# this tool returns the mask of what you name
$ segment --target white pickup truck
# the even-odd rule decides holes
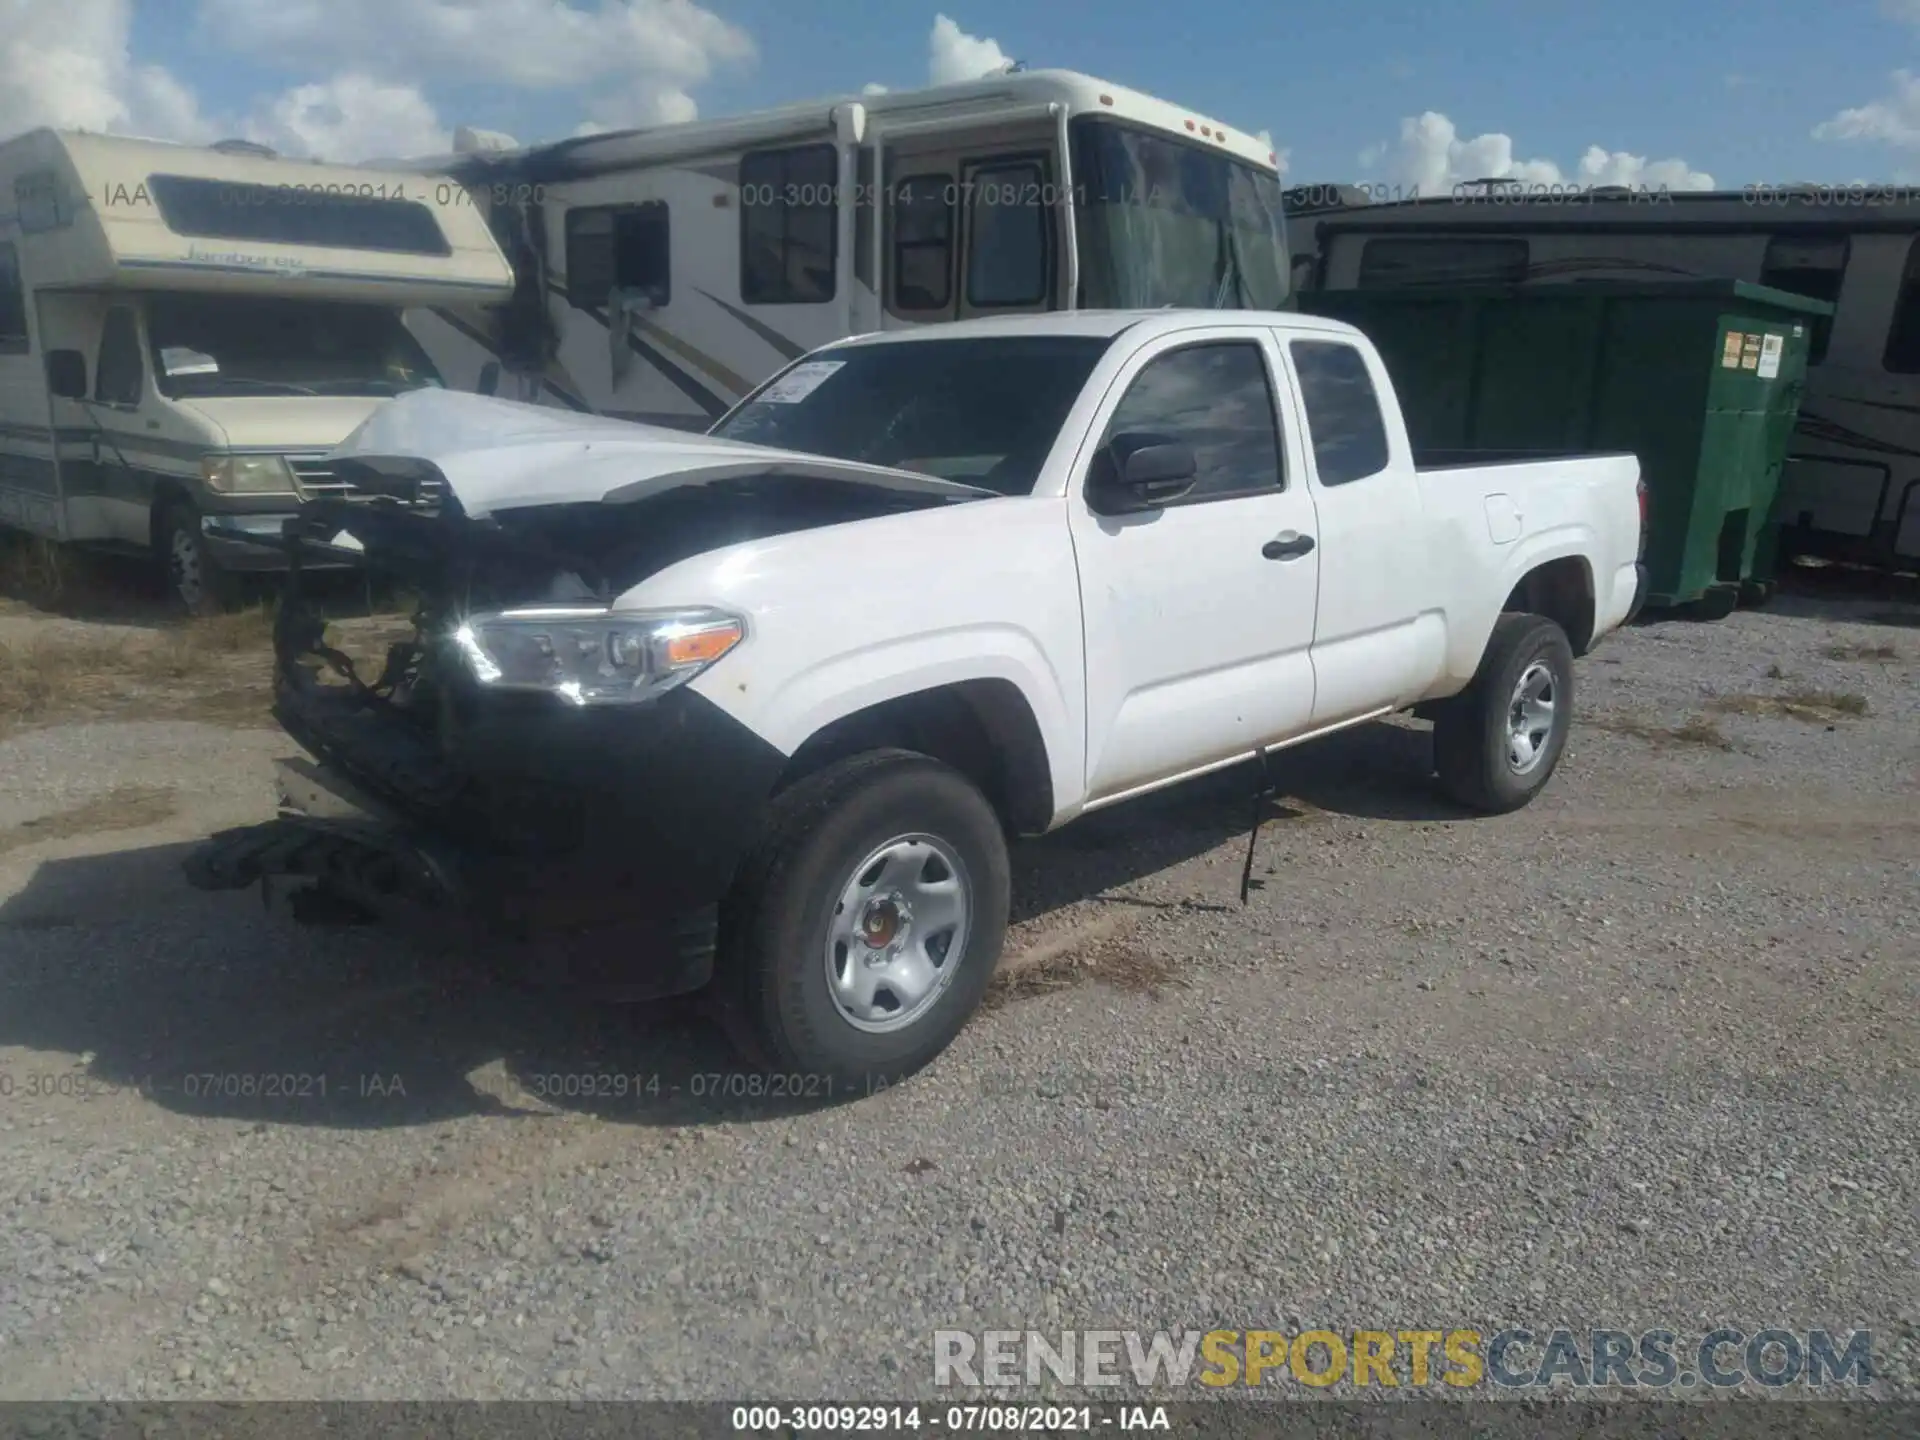
[[[449,924],[632,998],[708,989],[750,1053],[802,1094],[907,1074],[943,1051],[977,1007],[1001,952],[1009,905],[1008,836],[1051,831],[1095,809],[1400,710],[1430,715],[1440,784],[1465,807],[1495,813],[1524,805],[1549,779],[1568,736],[1575,655],[1632,617],[1643,591],[1644,494],[1632,455],[1417,465],[1380,356],[1351,326],[1283,313],[1083,312],[973,321],[841,341],[795,362],[701,436],[433,390],[392,401],[332,455],[364,492],[438,488],[438,513],[363,501],[309,503],[290,546],[309,554],[362,553],[423,596],[416,633],[370,681],[326,645],[295,568],[278,635],[277,716],[319,763],[286,762],[280,819],[214,837],[187,862],[192,883],[215,890],[302,875],[308,917],[416,916],[443,934]]]

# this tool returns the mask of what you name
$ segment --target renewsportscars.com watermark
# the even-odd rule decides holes
[[[1877,1378],[1871,1331],[1724,1327],[1690,1339],[1666,1330],[1509,1329],[1490,1334],[1471,1329],[1244,1331],[935,1331],[934,1384],[945,1387],[1004,1388],[1038,1385],[1245,1388],[1292,1381],[1321,1389],[1346,1382],[1363,1389],[1443,1387],[1527,1392],[1551,1388],[1711,1389],[1867,1387]]]

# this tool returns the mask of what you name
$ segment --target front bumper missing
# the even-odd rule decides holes
[[[582,928],[528,924],[521,900],[550,886],[539,866],[502,864],[496,857],[468,854],[417,827],[337,774],[304,760],[283,760],[276,766],[281,813],[272,821],[216,833],[183,862],[189,884],[206,891],[237,891],[260,885],[266,894],[275,879],[303,882],[328,905],[295,905],[295,914],[374,917],[435,948],[449,947],[531,983],[586,990],[610,999],[645,1000],[686,993],[702,988],[713,976],[718,907],[712,904],[676,915],[644,914]]]

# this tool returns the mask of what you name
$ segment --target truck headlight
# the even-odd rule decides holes
[[[207,485],[216,492],[228,494],[297,494],[297,485],[293,471],[285,459],[279,455],[211,454],[202,459],[202,475]]]
[[[490,689],[550,692],[579,705],[628,704],[647,700],[685,683],[734,648],[745,636],[742,619],[713,609],[618,612],[544,606],[470,617],[452,635],[474,679]]]

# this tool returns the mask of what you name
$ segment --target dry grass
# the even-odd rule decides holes
[[[109,618],[152,617],[163,610],[155,574],[137,560],[79,550],[13,531],[0,531],[0,608],[18,611],[32,610],[78,618]]]
[[[1633,736],[1657,748],[1688,746],[1731,752],[1736,748],[1712,719],[1704,716],[1695,716],[1676,726],[1664,726],[1632,716],[1605,716],[1591,719],[1587,722],[1597,728]]]
[[[1760,717],[1788,717],[1815,723],[1828,723],[1836,720],[1866,716],[1869,709],[1867,699],[1858,693],[1804,689],[1777,696],[1737,695],[1722,697],[1712,702],[1712,708],[1720,712]]]
[[[1899,651],[1891,644],[1835,644],[1825,648],[1821,653],[1828,659],[1845,662],[1867,661],[1872,662],[1891,662],[1899,659]]]
[[[264,604],[213,617],[178,622],[150,630],[98,630],[53,620],[25,643],[0,643],[0,736],[12,730],[83,719],[187,719],[239,727],[270,724],[274,606]],[[378,674],[390,643],[409,634],[412,624],[402,615],[378,615],[334,623],[329,638],[368,678]]]
[[[175,813],[174,790],[169,787],[124,786],[96,799],[0,831],[0,855],[30,844],[91,834],[140,828],[161,822]]]
[[[0,731],[80,718],[198,718],[224,723],[264,723],[270,694],[272,610],[265,606],[134,634],[90,633],[61,626],[21,644],[0,644]]]

